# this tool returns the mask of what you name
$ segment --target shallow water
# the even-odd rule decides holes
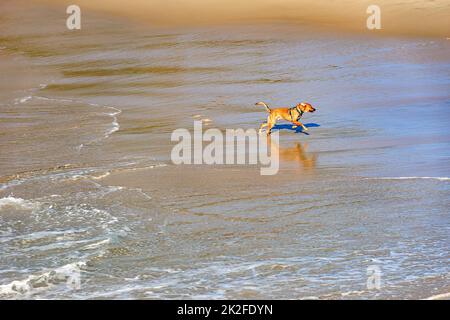
[[[66,31],[64,11],[39,7],[24,12],[2,3],[0,21],[0,130],[0,298],[295,298],[421,298],[449,292],[449,192],[450,46],[447,39],[384,38],[327,32],[304,26],[256,26],[163,29],[85,12],[81,32]],[[194,119],[210,119],[206,128],[257,128],[266,116],[263,108],[253,106],[260,99],[272,105],[292,105],[299,101],[310,101],[319,111],[303,117],[310,134],[279,126],[281,167],[276,176],[260,176],[258,166],[173,165],[170,159],[170,133],[177,128],[192,129]],[[381,289],[367,289],[367,268],[371,266],[381,269]],[[65,283],[75,274],[82,275],[78,287]]]

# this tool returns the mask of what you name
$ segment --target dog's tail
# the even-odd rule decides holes
[[[269,113],[271,112],[271,110],[266,103],[262,102],[258,102],[254,105],[260,105],[264,106]]]

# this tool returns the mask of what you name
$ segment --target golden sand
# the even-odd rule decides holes
[[[450,37],[450,18],[450,0],[432,1],[406,0],[344,0],[340,1],[312,0],[218,0],[211,1],[203,0],[131,0],[126,2],[119,0],[78,0],[77,3],[80,7],[140,20],[157,25],[187,25],[226,24],[235,23],[240,24],[265,23],[273,21],[303,24],[314,24],[336,28],[341,28],[359,32],[367,32],[366,21],[369,15],[366,11],[369,5],[377,4],[381,10],[381,30],[375,31],[381,34],[398,34],[420,36],[431,36]],[[67,1],[59,0],[36,0],[43,2],[49,2],[64,6],[68,5]]]

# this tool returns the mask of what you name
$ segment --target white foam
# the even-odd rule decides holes
[[[105,138],[107,138],[112,134],[120,129],[120,125],[119,125],[117,120],[115,116],[114,119],[112,122],[112,128],[108,130],[105,134]]]
[[[103,174],[95,176],[94,175],[90,176],[91,179],[98,180],[102,179],[110,175],[112,173],[110,172],[106,171],[108,172],[106,172]]]
[[[59,284],[65,284],[70,289],[79,289],[81,273],[81,268],[85,266],[86,262],[74,262],[38,275],[31,275],[23,280],[16,280],[4,285],[0,285],[0,296],[16,297],[17,296],[26,296],[39,291],[47,290]]]
[[[43,96],[35,96],[36,99],[48,101],[65,102],[76,103],[76,101],[71,99],[54,98],[50,98]]]
[[[308,296],[300,298],[300,300],[320,300],[320,298],[316,296]]]
[[[341,295],[342,296],[344,297],[354,295],[360,295],[366,293],[366,291],[356,291],[358,290],[354,291],[342,292]]]
[[[111,243],[109,242],[111,241],[108,237],[108,239],[103,240],[87,245],[82,248],[88,250],[92,249],[95,249],[105,244]]]
[[[79,153],[84,147],[97,142],[101,140],[106,139],[112,134],[120,129],[120,127],[117,116],[122,113],[122,110],[111,106],[102,105],[94,103],[89,103],[72,99],[52,98],[41,96],[35,96],[35,98],[42,100],[53,101],[64,102],[75,103],[86,104],[93,107],[98,108],[104,108],[112,110],[112,112],[104,113],[108,116],[112,117],[111,127],[104,133],[103,137],[99,138],[93,140],[83,144],[83,143],[76,147],[76,149]]]
[[[26,97],[19,98],[15,100],[14,104],[24,103],[32,99],[32,96],[24,96]]]
[[[143,189],[137,188],[128,188],[129,190],[136,191],[146,198],[150,200],[153,198],[142,190]]]
[[[133,168],[122,169],[121,171],[136,171],[141,170],[152,169],[162,167],[166,167],[167,165],[168,164],[160,163],[158,164],[150,165],[141,167],[137,167]]]
[[[434,295],[425,299],[426,300],[439,300],[450,299],[450,293],[444,293],[442,294]]]
[[[403,177],[382,177],[368,178],[366,179],[373,180],[403,180],[422,179],[426,179],[442,181],[449,181],[450,179],[450,177],[430,177],[426,176],[422,177],[418,176],[407,176]]]
[[[3,198],[0,199],[0,209],[9,208],[19,209],[24,210],[31,210],[35,209],[39,207],[39,203],[35,202],[34,202],[20,198],[17,198],[10,196]]]
[[[114,110],[113,112],[106,114],[113,118],[112,124],[112,128],[108,130],[105,134],[105,138],[107,138],[113,133],[119,130],[120,128],[120,126],[118,122],[117,115],[118,115],[123,111],[114,107],[106,106],[104,107]]]

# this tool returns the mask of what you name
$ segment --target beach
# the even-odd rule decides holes
[[[168,9],[162,3],[149,19],[142,19],[145,6],[140,0],[123,9],[114,1],[104,7],[79,0],[82,11],[82,30],[66,29],[66,3],[55,1],[3,1],[0,6],[0,299],[404,299],[448,298],[450,290],[449,272],[450,214],[450,131],[450,44],[441,15],[448,13],[449,2],[427,2],[427,18],[420,27],[404,21],[398,28],[389,25],[389,16],[396,17],[395,10],[387,10],[386,33],[372,32],[341,22],[338,9],[331,28],[313,13],[319,7],[309,6],[309,20],[294,15],[280,20],[285,12],[254,11],[256,23],[245,19],[247,10],[231,9],[211,20],[205,7],[189,25],[179,8],[172,8],[176,22],[162,18]],[[311,102],[318,110],[303,117],[308,133],[278,125],[280,165],[277,175],[261,176],[259,165],[175,165],[171,160],[171,132],[182,127],[193,132],[194,120],[203,121],[204,128],[230,128],[257,129],[268,115],[256,102],[264,101],[273,106],[292,106],[301,101]],[[381,288],[368,288],[367,281],[373,268],[380,271]],[[286,1],[286,7],[300,5]],[[417,12],[412,5],[405,12]],[[365,25],[365,11],[359,22]],[[68,285],[68,279],[75,279],[75,285]],[[262,6],[271,8],[269,0]]]

